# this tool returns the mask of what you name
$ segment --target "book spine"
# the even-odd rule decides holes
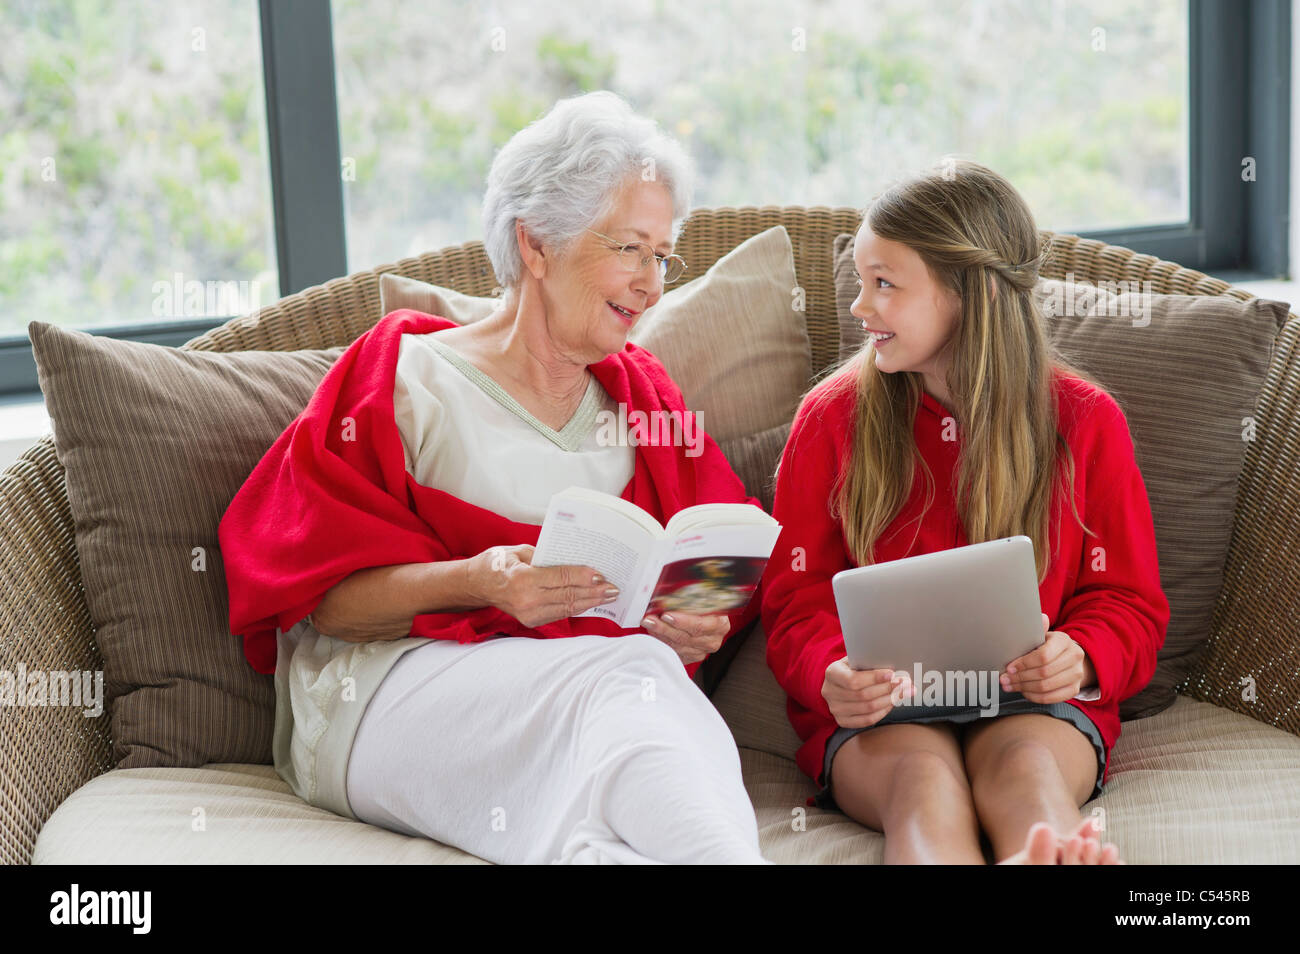
[[[625,628],[640,627],[642,618],[644,618],[654,590],[663,571],[664,562],[673,545],[673,540],[663,537],[655,540],[651,548],[647,562],[641,575],[635,599],[629,605],[625,617],[627,621],[622,624]]]

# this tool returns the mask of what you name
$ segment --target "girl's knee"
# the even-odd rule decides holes
[[[838,755],[833,764],[833,786],[837,801],[845,811],[875,830],[882,831],[887,824],[897,824],[908,818],[924,817],[930,819],[954,817],[954,807],[971,805],[971,793],[964,772],[942,753],[924,748],[914,748],[895,753],[888,757],[866,761],[858,759],[841,761]]]
[[[952,761],[945,755],[929,749],[914,749],[898,753],[893,759],[890,771],[898,786],[919,794],[941,788],[949,790],[967,788],[968,784],[963,770],[953,765]]]
[[[1056,756],[1051,747],[1042,740],[1030,738],[1006,739],[971,766],[973,781],[977,783],[1002,780],[1012,776],[1028,775],[1041,777],[1043,772],[1059,772]]]
[[[844,749],[836,756],[833,767],[837,786],[841,774],[848,776],[845,782],[862,781],[873,778],[884,782],[885,790],[891,798],[897,795],[903,798],[922,798],[931,793],[941,791],[946,793],[968,787],[964,771],[944,754],[927,748],[908,748],[887,752],[878,751],[870,754],[850,749],[850,744],[846,743]]]

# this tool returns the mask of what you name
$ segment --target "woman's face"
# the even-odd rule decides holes
[[[944,380],[947,367],[947,351],[960,314],[960,297],[936,282],[918,253],[906,245],[876,236],[864,222],[855,240],[854,263],[861,288],[851,307],[851,313],[861,320],[867,331],[876,367],[886,373],[909,371],[923,373],[926,391],[946,406],[951,404]]]
[[[624,348],[628,334],[643,312],[663,297],[663,282],[655,259],[634,273],[624,269],[611,243],[585,231],[556,263],[553,273],[549,267],[542,288],[552,337],[567,352],[584,357],[585,363],[594,363]],[[590,227],[620,244],[638,242],[662,255],[671,254],[672,202],[668,188],[662,184],[635,179],[621,191],[611,214]],[[620,314],[612,305],[625,309],[630,315]]]

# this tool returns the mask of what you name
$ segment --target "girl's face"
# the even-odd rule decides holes
[[[944,381],[947,368],[948,351],[960,314],[960,297],[936,282],[918,253],[906,245],[876,236],[864,222],[855,240],[854,259],[860,290],[851,307],[851,313],[861,320],[868,333],[876,367],[886,373],[909,371],[921,373],[928,393],[946,407],[952,406]]]

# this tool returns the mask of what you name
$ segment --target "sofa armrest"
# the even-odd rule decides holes
[[[85,600],[63,470],[57,459],[52,436],[47,436],[27,451],[0,476],[0,642],[0,669],[15,680],[22,673],[102,671],[102,660]],[[108,707],[97,717],[86,717],[82,707],[67,705],[0,705],[0,864],[29,864],[37,835],[52,812],[75,788],[112,767]]]
[[[1248,444],[1239,481],[1233,528],[1219,597],[1214,612],[1209,643],[1179,691],[1300,735],[1300,535],[1300,380],[1300,319],[1291,314],[1275,342],[1271,363],[1254,415],[1254,439]]]

